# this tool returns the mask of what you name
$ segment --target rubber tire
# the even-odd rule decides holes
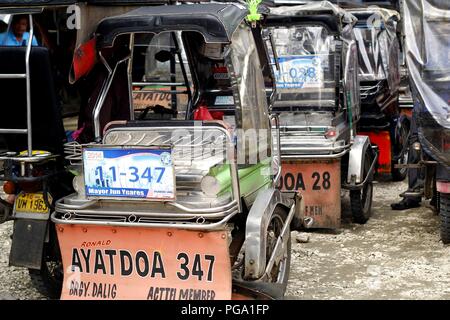
[[[408,170],[406,169],[402,172],[402,168],[394,168],[395,164],[399,164],[392,160],[391,165],[391,170],[392,180],[395,181],[404,181],[407,176]],[[409,135],[409,128],[405,125],[407,124],[403,124],[401,128],[401,134],[403,142],[403,144],[408,143]],[[400,145],[399,144],[398,149],[403,150],[404,145]],[[407,164],[408,160],[408,156],[406,159],[406,163],[403,164]]]
[[[370,219],[371,215],[371,211],[373,196],[373,184],[372,179],[367,183],[366,187],[361,190],[354,190],[350,191],[350,200],[353,222],[360,224],[365,224]],[[364,210],[364,202],[363,204],[364,192],[366,190],[371,190],[370,201],[367,210]],[[371,164],[371,157],[366,155],[364,163],[364,177],[366,177],[370,168]]]
[[[46,262],[47,252],[46,246],[45,245],[41,268],[40,270],[32,269],[28,269],[30,278],[33,285],[40,294],[51,299],[60,299],[62,290],[63,280],[62,278],[60,279],[55,278],[50,271]]]
[[[276,288],[279,293],[279,297],[283,297],[286,291],[288,283],[290,271],[291,259],[291,232],[290,227],[288,233],[289,237],[287,243],[287,251],[288,253],[285,261],[286,267],[283,279],[278,283],[276,284]],[[272,217],[271,215],[271,220],[274,215],[277,215],[285,222],[287,218],[287,214],[286,209],[285,209],[281,207],[277,207],[274,211]],[[274,285],[274,282],[269,284]]]
[[[439,214],[441,222],[440,229],[441,239],[444,244],[450,244],[450,194],[448,194],[440,193],[439,200],[440,200],[439,209]]]

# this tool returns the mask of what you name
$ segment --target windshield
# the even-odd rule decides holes
[[[135,34],[134,39],[132,67],[132,81],[133,107],[138,119],[148,119],[169,118],[185,119],[189,95],[192,85],[191,76],[183,48],[179,34],[175,32],[167,32],[155,35],[147,33],[145,34]]]
[[[336,57],[335,51],[334,38],[324,27],[318,26],[293,26],[291,27],[271,27],[267,31],[271,33],[275,46],[278,57],[278,61],[279,69],[277,69],[273,55],[271,56],[276,80],[277,97],[274,107],[336,107],[336,88],[340,70],[336,63],[340,57]]]

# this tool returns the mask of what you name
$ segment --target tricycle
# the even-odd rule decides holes
[[[184,5],[144,6],[124,14],[105,18],[96,27],[94,39],[98,64],[107,71],[92,111],[92,140],[84,143],[73,142],[66,145],[66,156],[77,176],[74,181],[75,193],[58,200],[51,218],[55,224],[64,268],[62,299],[149,299],[153,300],[192,299],[204,300],[240,298],[282,298],[286,289],[290,266],[291,231],[304,225],[301,195],[284,196],[275,186],[281,169],[277,144],[276,118],[269,115],[270,100],[265,90],[274,90],[272,71],[258,21],[250,17],[248,8],[239,4],[206,3]],[[104,121],[102,117],[115,81],[129,89],[130,98],[119,107],[129,109],[120,120]],[[162,104],[151,98],[143,110],[135,113],[136,91],[169,94],[169,99]]]
[[[356,135],[356,129],[360,116],[359,84],[357,74],[358,67],[357,46],[352,31],[356,18],[328,1],[301,5],[272,7],[264,25],[266,41],[274,43],[275,50],[271,52],[272,64],[276,77],[277,91],[271,113],[279,116],[281,134],[282,176],[278,187],[285,192],[301,192],[305,200],[305,216],[314,219],[309,228],[339,228],[341,221],[341,189],[349,190],[353,220],[358,223],[366,223],[370,217],[373,193],[372,181],[374,170],[378,155],[367,136]]]
[[[358,44],[360,91],[361,89],[361,119],[359,123],[359,134],[368,135],[373,143],[378,146],[380,154],[377,169],[378,173],[391,174],[394,181],[400,181],[405,179],[407,172],[406,168],[396,168],[394,164],[406,164],[408,157],[408,140],[410,124],[406,113],[402,112],[399,101],[400,85],[400,44],[397,34],[397,24],[400,18],[398,11],[373,6],[365,8],[348,8],[347,10],[357,17],[358,21],[354,29],[355,36]]]

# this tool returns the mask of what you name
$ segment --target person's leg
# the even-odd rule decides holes
[[[415,150],[413,147],[414,143],[419,142],[418,135],[418,131],[416,119],[416,106],[413,111],[413,115],[411,121],[410,135],[408,143],[409,145],[408,164],[416,164],[420,161],[421,157],[421,151]],[[420,192],[420,190],[423,186],[424,180],[424,170],[416,168],[408,168],[408,192]],[[410,195],[404,197],[401,201],[390,205],[393,210],[404,210],[410,208],[419,207],[421,200],[421,196],[414,196]]]

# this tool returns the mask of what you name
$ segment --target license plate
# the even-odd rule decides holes
[[[278,57],[279,70],[274,70],[276,81],[277,89],[303,89],[312,88],[316,89],[323,88],[324,82],[324,72],[322,66],[324,60],[325,62],[328,56],[312,55],[306,55],[302,56],[286,56]]]
[[[337,228],[340,226],[341,214],[341,190],[340,159],[335,160],[313,161],[286,161],[282,163],[282,174],[279,187],[281,190],[291,192],[300,192],[303,196],[305,204],[305,216],[312,217],[314,222],[311,228]]]
[[[142,148],[131,149],[115,148],[85,148],[83,152],[85,191],[88,198],[103,198],[157,200],[175,200],[175,177],[172,159],[172,154],[169,148],[154,149]]]
[[[49,213],[49,209],[46,204],[42,193],[20,193],[17,197],[15,201],[15,213],[26,213],[41,214],[45,214]],[[48,195],[50,203],[52,200],[51,195]]]
[[[64,266],[64,280],[61,298],[71,300],[203,300],[231,299],[231,272],[227,235],[224,231],[207,232],[167,229],[152,229],[136,227],[123,227],[64,225],[57,225],[58,238]]]

